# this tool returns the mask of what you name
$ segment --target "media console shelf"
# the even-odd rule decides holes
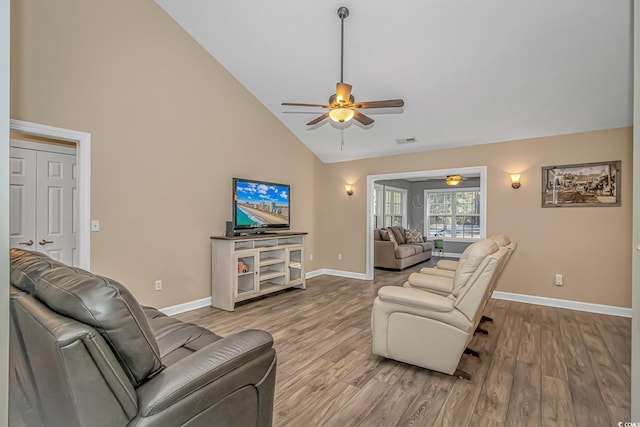
[[[292,287],[306,288],[304,265],[304,240],[307,233],[293,232],[281,232],[269,234],[227,237],[223,236],[212,236],[212,306],[218,308],[229,311],[234,311],[235,303]]]

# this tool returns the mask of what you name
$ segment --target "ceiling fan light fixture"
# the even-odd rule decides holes
[[[348,121],[353,118],[355,113],[354,110],[347,108],[334,108],[329,113],[329,117],[336,122],[343,123]]]
[[[461,182],[462,178],[460,175],[450,175],[446,177],[446,184],[449,186],[456,186]]]

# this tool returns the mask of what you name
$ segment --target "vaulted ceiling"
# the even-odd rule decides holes
[[[345,1],[285,0],[263,1],[159,0],[155,1],[325,163],[395,154],[628,126],[632,125],[632,0],[453,0]],[[351,15],[345,20],[344,81],[353,85],[353,94],[357,101],[402,98],[406,103],[403,109],[365,110],[376,123],[365,127],[352,120],[342,125],[328,120],[310,128],[306,123],[325,112],[319,108],[282,107],[281,102],[326,103],[340,77],[340,22],[336,9],[347,5]]]

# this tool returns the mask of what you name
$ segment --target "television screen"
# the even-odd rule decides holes
[[[289,229],[290,223],[290,186],[286,185],[238,178],[234,178],[233,183],[234,213],[234,229],[239,230],[246,229],[279,228]]]

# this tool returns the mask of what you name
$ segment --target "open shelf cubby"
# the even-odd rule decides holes
[[[253,298],[280,290],[295,287],[305,289],[306,285],[304,271],[304,242],[306,233],[284,232],[276,234],[226,237],[220,236],[212,237],[212,306],[233,312],[236,302]]]

